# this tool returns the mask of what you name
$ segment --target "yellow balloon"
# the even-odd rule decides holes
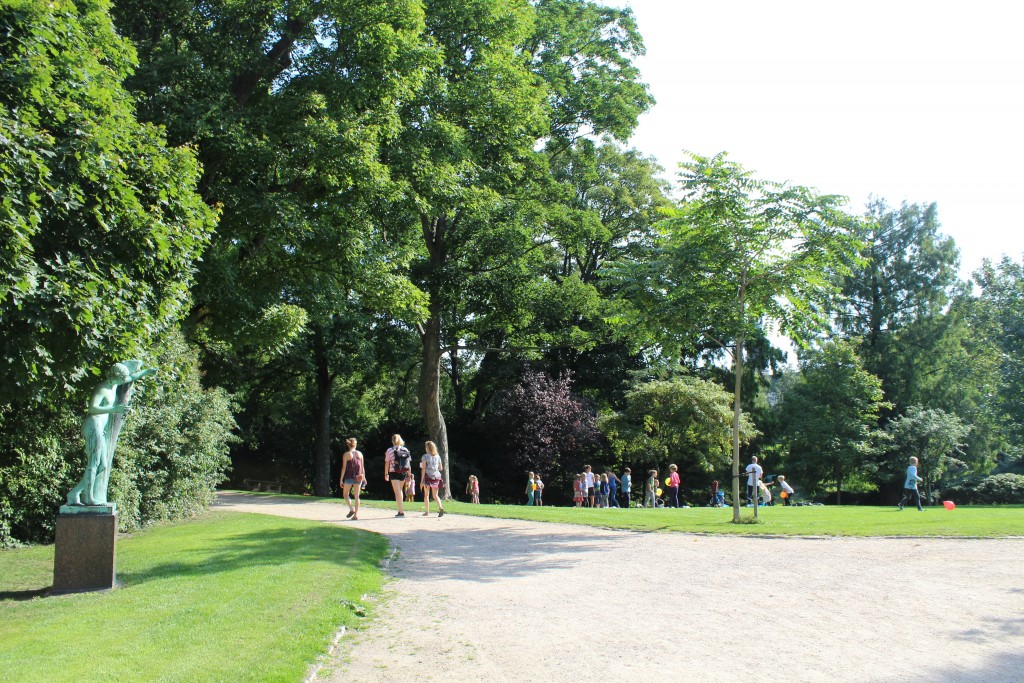
[[[657,488],[656,490],[656,494],[657,496],[661,496],[663,492],[661,488]]]
[[[664,480],[665,486],[670,486],[671,484],[671,479],[669,478],[667,478]]]

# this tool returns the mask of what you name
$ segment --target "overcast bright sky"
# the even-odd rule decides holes
[[[1024,221],[1019,199],[1024,193],[1024,38],[1024,5],[996,0],[886,0],[607,0],[611,5],[632,7],[648,50],[638,64],[658,104],[644,117],[630,145],[658,159],[673,179],[684,148],[707,156],[725,150],[731,158],[764,179],[787,180],[851,198],[851,210],[861,214],[869,194],[887,199],[890,205],[937,202],[943,233],[953,236],[962,252],[962,274],[970,274],[986,256],[995,260],[1006,254],[1019,261],[1024,253]]]

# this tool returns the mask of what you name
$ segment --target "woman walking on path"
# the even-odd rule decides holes
[[[411,454],[405,446],[402,437],[398,434],[394,434],[392,438],[392,447],[386,451],[384,466],[384,477],[386,482],[390,481],[392,487],[398,510],[396,517],[404,517],[403,490],[406,478],[411,476]]]
[[[525,492],[527,496],[527,506],[533,506],[536,488],[535,475],[533,472],[528,472],[528,481]]]
[[[903,496],[898,504],[898,508],[902,511],[906,502],[911,499],[916,503],[918,511],[923,511],[917,483],[924,480],[917,475],[917,469],[918,459],[912,456],[909,461],[909,465],[906,471]]]
[[[365,480],[363,454],[356,449],[357,439],[350,438],[345,441],[349,449],[344,453],[342,459],[342,469],[341,482],[343,497],[349,507],[349,511],[346,517],[354,520],[358,519],[361,486]],[[349,496],[354,488],[355,501],[354,508]]]
[[[443,517],[444,509],[438,494],[438,490],[441,485],[442,460],[438,454],[436,445],[431,441],[426,441],[425,446],[426,453],[421,457],[421,489],[423,490],[425,509],[423,516],[428,516],[430,509],[430,499],[431,493],[439,508],[438,517]]]

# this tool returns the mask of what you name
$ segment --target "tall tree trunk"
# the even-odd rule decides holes
[[[734,394],[734,410],[732,430],[733,444],[733,523],[740,523],[740,503],[739,493],[740,489],[739,474],[740,459],[739,455],[740,447],[739,431],[740,427],[743,365],[744,336],[742,331],[745,318],[745,290],[747,270],[745,267],[740,279],[740,286],[737,299],[740,325],[734,352],[734,371],[735,375]],[[754,516],[758,515],[758,494],[755,481],[754,502]]]
[[[331,492],[330,481],[331,454],[330,447],[330,426],[333,377],[330,372],[327,355],[321,347],[316,350],[315,370],[316,378],[317,400],[314,457],[314,493],[318,496],[329,496]],[[316,342],[320,346],[321,339]]]
[[[418,403],[431,440],[435,442],[443,464],[442,472],[445,489],[445,499],[451,499],[450,473],[446,425],[440,406],[440,363],[441,353],[440,336],[441,326],[439,306],[432,300],[430,306],[430,317],[424,325],[422,334],[423,352],[420,378],[418,388]]]
[[[446,425],[440,406],[441,313],[441,272],[447,259],[447,239],[450,230],[454,230],[457,220],[450,221],[444,216],[431,217],[421,213],[420,217],[422,233],[429,257],[429,271],[427,288],[430,299],[428,310],[429,317],[422,329],[423,352],[417,397],[419,407],[431,440],[435,442],[443,464],[442,474],[446,499],[451,499],[450,470]]]
[[[743,338],[741,334],[737,340],[734,355],[734,371],[735,375],[734,394],[734,411],[732,429],[733,451],[733,461],[732,465],[733,481],[732,491],[733,497],[733,522],[737,524],[740,520],[740,444],[739,433],[741,413],[741,401],[743,362]],[[756,496],[755,490],[755,516],[757,515]]]

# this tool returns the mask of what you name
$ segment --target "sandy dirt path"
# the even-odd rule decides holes
[[[391,510],[363,508],[358,522],[345,522],[345,505],[220,493],[218,508],[321,520],[383,533],[398,550],[389,568],[391,594],[367,629],[345,635],[336,657],[320,675],[332,681],[633,681],[661,679],[680,681],[1024,681],[1024,540],[756,538],[644,533],[453,515],[395,519]]]

